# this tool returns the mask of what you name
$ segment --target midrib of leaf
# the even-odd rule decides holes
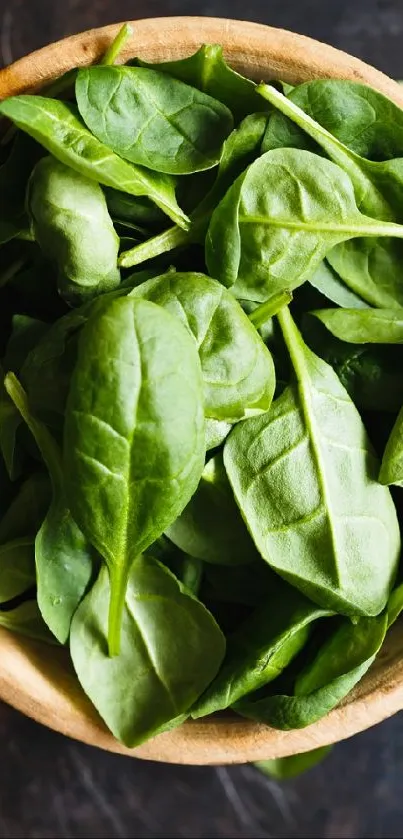
[[[331,498],[326,479],[326,468],[323,462],[323,456],[320,443],[320,433],[316,421],[311,392],[312,388],[311,379],[301,346],[301,339],[290,313],[288,307],[284,307],[277,315],[285,342],[288,349],[298,382],[298,390],[306,427],[308,431],[315,463],[319,486],[326,517],[330,531],[334,557],[337,560],[338,551]],[[337,584],[342,585],[337,561],[334,565]]]
[[[256,214],[243,215],[239,214],[238,219],[240,224],[260,224],[269,227],[273,227],[312,232],[339,234],[352,234],[347,237],[369,237],[388,236],[398,238],[403,238],[403,225],[387,222],[379,222],[363,215],[361,217],[369,222],[364,224],[313,222],[293,221],[289,219],[275,219],[268,216],[254,215]]]
[[[114,556],[109,568],[110,580],[110,596],[108,622],[108,640],[109,656],[119,655],[122,618],[126,599],[127,582],[130,569],[128,546],[128,531],[131,518],[133,503],[131,489],[133,482],[133,460],[132,455],[136,426],[137,416],[141,395],[142,383],[144,379],[143,361],[135,323],[135,314],[133,309],[132,332],[133,346],[137,347],[137,356],[140,361],[139,368],[139,382],[131,432],[127,437],[128,451],[128,462],[124,480],[127,488],[126,495],[126,504],[123,500],[123,506],[119,539],[119,547]]]

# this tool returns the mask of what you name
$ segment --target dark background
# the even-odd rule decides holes
[[[106,754],[55,735],[3,705],[0,709],[0,838],[9,839],[20,837],[94,839],[105,837],[202,837],[207,839],[265,837],[319,837],[323,839],[403,837],[403,715],[336,747],[323,765],[297,780],[281,784],[265,779],[253,766],[208,768],[164,766]],[[247,19],[291,29],[321,39],[363,58],[394,77],[403,79],[403,0],[219,0],[135,0],[0,0],[0,63],[8,63],[42,45],[84,29],[126,19],[174,14],[200,14]]]

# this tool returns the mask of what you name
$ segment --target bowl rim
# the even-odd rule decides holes
[[[344,739],[381,721],[403,708],[403,662],[400,658],[403,636],[401,627],[397,624],[388,635],[388,647],[379,654],[376,663],[346,700],[318,722],[304,729],[279,731],[228,713],[185,723],[177,729],[161,734],[135,749],[125,749],[109,732],[78,684],[66,651],[48,647],[53,653],[45,659],[42,644],[0,628],[0,646],[2,661],[0,673],[0,698],[31,718],[65,735],[103,749],[144,759],[195,765],[241,763],[295,754]],[[280,78],[290,83],[312,78],[344,78],[369,84],[403,106],[403,88],[376,69],[341,51],[302,35],[252,22],[208,17],[174,16],[131,21],[133,31],[121,56],[123,62],[136,55],[152,61],[170,60],[192,54],[203,43],[220,43],[231,66],[256,79]],[[0,71],[0,100],[10,95],[34,90],[75,66],[83,66],[99,59],[122,24],[117,23],[83,32],[58,41],[32,53]]]

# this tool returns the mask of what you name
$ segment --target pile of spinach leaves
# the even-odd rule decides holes
[[[228,67],[219,46],[207,45],[185,60],[151,66],[137,59],[122,67],[115,62],[128,31],[124,28],[99,65],[70,72],[43,95],[17,95],[0,103],[0,114],[15,125],[1,148],[0,187],[1,302],[0,479],[0,626],[68,648],[79,682],[114,735],[129,747],[183,722],[226,709],[284,730],[314,723],[343,699],[371,666],[403,604],[400,574],[403,457],[403,111],[379,93],[358,83],[320,79],[292,88],[279,83],[256,85]]]

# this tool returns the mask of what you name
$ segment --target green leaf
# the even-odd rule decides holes
[[[36,580],[35,569],[34,543],[32,537],[21,537],[0,546],[0,603],[4,603],[10,601],[24,593],[35,585]]]
[[[209,418],[206,419],[206,451],[208,451],[222,445],[232,427],[232,423],[221,420],[217,420]]]
[[[403,156],[403,110],[379,92],[362,83],[335,79],[316,79],[297,86],[288,93],[288,98],[351,150],[363,157],[372,160],[384,160]],[[263,150],[268,150],[269,136],[279,138],[282,132],[283,145],[287,145],[286,126],[298,131],[306,140],[306,135],[278,111],[272,113]]]
[[[357,154],[341,142],[294,102],[294,92],[287,98],[270,85],[260,85],[258,91],[285,115],[306,132],[325,152],[332,160],[343,168],[352,181],[358,206],[361,212],[379,219],[394,221],[400,219],[401,197],[403,182],[403,158],[380,162],[368,160]],[[331,264],[339,275],[350,285],[353,290],[373,305],[386,306],[403,306],[403,298],[396,277],[401,263],[403,250],[399,243],[387,242],[379,243],[379,253],[377,242],[369,243],[365,241],[345,243],[340,252],[338,246],[328,257]],[[367,275],[365,279],[362,269],[367,265]],[[402,111],[397,110],[402,123]],[[263,147],[267,146],[263,140]]]
[[[186,712],[217,673],[225,651],[225,639],[213,618],[203,605],[187,593],[173,575],[159,563],[148,556],[138,558],[130,572],[123,613],[120,656],[108,657],[107,639],[109,584],[107,570],[102,568],[97,581],[78,609],[73,619],[70,647],[73,663],[82,686],[114,735],[129,748],[137,745],[156,733],[160,728]]]
[[[26,394],[14,375],[10,372],[5,379],[6,389],[32,434],[48,469],[52,485],[52,499],[49,509],[35,540],[35,559],[37,576],[38,604],[43,617],[49,628],[60,643],[65,643],[68,637],[72,617],[89,584],[93,569],[93,552],[91,546],[87,543],[70,513],[65,496],[61,456],[57,446],[45,425],[36,419],[30,411]]]
[[[304,338],[312,350],[333,367],[343,385],[359,409],[380,412],[398,412],[403,402],[403,380],[401,374],[403,362],[403,351],[399,345],[353,345],[335,338],[316,318],[305,316],[301,322]]]
[[[76,107],[72,104],[39,96],[21,95],[4,100],[0,105],[0,114],[9,118],[22,130],[29,134],[61,162],[83,175],[101,184],[135,196],[146,195],[176,223],[187,228],[188,219],[177,205],[174,192],[174,181],[168,177],[142,168],[124,161],[93,136],[80,119]]]
[[[169,313],[149,301],[126,298],[106,302],[87,323],[81,333],[77,364],[73,376],[67,407],[65,425],[65,471],[68,500],[77,523],[107,563],[111,580],[109,642],[111,655],[119,651],[119,629],[128,575],[135,558],[150,545],[181,512],[197,487],[204,465],[205,442],[201,370],[195,343],[183,325]]]
[[[403,409],[401,409],[393,427],[384,452],[379,477],[380,484],[403,486]]]
[[[43,642],[54,644],[56,643],[54,638],[49,631],[41,616],[36,600],[29,600],[10,610],[0,610],[0,626],[18,634]]]
[[[263,687],[277,678],[304,646],[309,636],[311,622],[333,613],[319,608],[298,592],[274,576],[272,590],[248,619],[228,638],[227,651],[223,664],[216,678],[192,709],[192,718],[198,718],[227,708],[248,694]]]
[[[139,59],[135,59],[135,63],[142,67],[147,67],[169,75],[186,83],[208,94],[224,104],[232,111],[237,123],[252,111],[267,110],[267,104],[260,101],[256,91],[256,84],[231,68],[224,60],[222,46],[214,44],[204,44],[190,57],[176,61],[149,64]]]
[[[21,485],[17,494],[10,504],[0,522],[0,544],[28,536],[35,537],[46,515],[51,498],[51,489],[49,480],[46,474],[38,472],[27,478]]]
[[[320,320],[331,333],[341,340],[355,344],[373,343],[378,344],[403,344],[403,318],[396,309],[368,309],[364,310],[350,309],[321,309],[310,313]]]
[[[31,177],[27,199],[27,205],[35,238],[46,256],[58,265],[58,286],[60,294],[72,305],[113,289],[120,284],[120,273],[117,266],[119,240],[108,212],[104,195],[98,184],[49,156],[44,158],[37,164]]]
[[[186,174],[211,168],[220,161],[222,144],[232,129],[233,121],[231,113],[222,103],[190,86],[157,71],[142,67],[113,66],[82,68],[78,73],[75,90],[78,107],[84,121],[93,134],[121,157],[155,171],[170,174]]]
[[[183,551],[206,562],[228,565],[234,565],[254,562],[259,559],[259,555],[242,519],[237,506],[225,471],[221,452],[207,462],[196,491],[179,517],[167,528],[166,533],[170,540]]]
[[[363,300],[345,284],[326,260],[324,260],[309,279],[309,283],[323,295],[339,306],[346,308],[358,308],[356,309],[368,308],[369,304]]]
[[[352,689],[367,671],[373,662],[382,645],[388,625],[386,611],[377,617],[369,618],[362,618],[355,625],[346,620],[323,645],[312,662],[308,664],[298,677],[292,695],[273,695],[260,698],[246,697],[235,704],[234,709],[243,716],[259,721],[281,730],[297,729],[313,724],[335,707]]]
[[[126,194],[115,189],[105,187],[104,192],[109,212],[113,219],[118,219],[136,224],[151,229],[163,227],[166,223],[166,218],[163,212],[146,196],[135,196]]]
[[[294,778],[318,765],[327,757],[333,746],[324,746],[307,752],[288,756],[281,758],[272,759],[254,762],[254,766],[269,777],[279,781],[286,780]]]
[[[212,215],[206,239],[206,259],[209,272],[231,289],[232,293],[239,298],[263,302],[270,296],[282,291],[294,289],[310,278],[328,252],[339,242],[359,236],[403,236],[403,227],[362,215],[357,208],[351,181],[339,166],[307,151],[291,149],[278,149],[262,155],[236,180]]]
[[[221,284],[202,274],[186,272],[170,273],[151,279],[133,289],[129,296],[133,298],[144,298],[161,306],[183,322],[194,338],[198,349],[204,382],[205,415],[209,418],[233,422],[250,415],[268,410],[274,393],[275,381],[274,365],[269,351],[237,302]]]
[[[258,550],[274,570],[318,604],[348,615],[377,615],[385,606],[395,577],[400,551],[400,535],[396,513],[390,493],[377,483],[378,463],[361,418],[333,370],[305,346],[288,310],[284,309],[278,316],[297,380],[274,402],[268,414],[244,421],[233,429],[224,446],[224,462],[235,496]]]

